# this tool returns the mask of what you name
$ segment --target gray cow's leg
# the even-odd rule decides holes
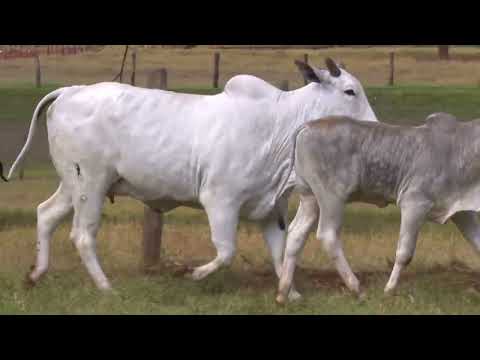
[[[317,232],[317,238],[321,241],[328,256],[333,263],[338,273],[344,282],[348,289],[358,295],[360,295],[360,285],[359,281],[351,269],[345,257],[341,240],[339,235],[340,233],[343,220],[343,214],[345,205],[343,200],[325,194],[320,198],[322,199],[320,215],[320,220]]]
[[[469,241],[476,251],[476,252],[480,254],[480,222],[476,213],[472,211],[463,211],[465,212],[460,212],[452,216],[452,220],[467,241]]]
[[[425,220],[431,206],[426,204],[417,204],[413,203],[410,205],[405,205],[401,207],[401,223],[399,241],[397,247],[395,263],[391,274],[387,284],[384,290],[386,294],[393,292],[397,285],[401,271],[405,267],[410,263],[413,257],[415,249],[419,231]]]
[[[319,212],[317,202],[313,194],[301,194],[300,203],[295,217],[289,228],[283,264],[276,301],[281,304],[285,303],[288,295],[289,299],[293,289],[292,282],[297,259],[304,246],[309,234],[318,220],[318,214]]]
[[[236,245],[236,236],[239,217],[239,213],[238,208],[229,204],[222,204],[221,202],[211,201],[215,205],[210,205],[210,202],[203,204],[208,217],[211,233],[211,239],[217,251],[217,255],[215,259],[207,264],[194,269],[191,277],[195,280],[199,280],[203,279],[224,265],[229,265],[232,261],[235,253]]]
[[[32,285],[39,280],[42,275],[47,271],[49,259],[49,249],[50,241],[54,231],[60,223],[68,214],[73,209],[72,200],[70,192],[66,188],[64,184],[60,182],[60,185],[55,193],[49,199],[38,206],[37,211],[37,257],[34,269],[27,278]]]

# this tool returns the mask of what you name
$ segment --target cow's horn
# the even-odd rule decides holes
[[[327,58],[326,61],[326,65],[331,76],[334,77],[339,77],[341,73],[341,71],[338,67],[336,63],[330,58]]]

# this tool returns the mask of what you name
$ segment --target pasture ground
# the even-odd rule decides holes
[[[76,250],[68,238],[70,219],[59,227],[52,242],[50,271],[37,287],[27,290],[23,287],[24,276],[34,262],[36,234],[36,205],[51,195],[57,186],[57,176],[48,168],[28,169],[27,178],[0,186],[2,205],[0,212],[1,249],[0,256],[0,313],[5,314],[477,314],[480,309],[479,259],[453,225],[426,224],[422,230],[414,260],[401,279],[397,296],[385,297],[382,292],[388,277],[395,251],[400,215],[394,206],[382,210],[360,204],[349,206],[342,236],[348,259],[367,291],[367,299],[361,303],[348,292],[326,258],[318,241],[311,234],[296,274],[297,286],[304,296],[302,301],[279,308],[274,302],[277,280],[273,273],[266,248],[257,226],[244,221],[239,228],[238,253],[232,266],[222,270],[201,282],[195,282],[181,275],[182,265],[193,265],[207,262],[214,256],[206,216],[202,211],[182,208],[169,213],[166,217],[162,257],[164,262],[151,275],[144,275],[141,266],[141,237],[142,205],[132,200],[117,198],[114,206],[106,201],[101,230],[98,236],[98,254],[102,265],[117,291],[117,295],[104,295],[97,291],[80,260]],[[296,200],[290,207],[290,218],[294,215]]]
[[[297,284],[305,299],[280,308],[274,301],[277,284],[265,245],[256,224],[242,222],[239,229],[238,250],[234,264],[199,283],[186,278],[178,272],[184,264],[197,265],[209,261],[215,255],[205,214],[201,211],[181,208],[167,214],[162,247],[162,263],[152,274],[144,275],[141,266],[141,237],[143,206],[134,200],[118,198],[113,205],[106,201],[102,225],[98,237],[98,254],[102,265],[117,291],[117,295],[104,295],[97,291],[68,236],[70,229],[70,219],[59,227],[52,242],[50,271],[37,287],[27,290],[23,287],[23,280],[35,257],[36,225],[36,206],[50,196],[59,182],[49,162],[45,139],[45,127],[43,124],[26,167],[24,180],[0,185],[0,314],[478,314],[480,310],[480,259],[451,223],[444,225],[426,224],[421,231],[414,260],[401,277],[398,295],[385,298],[383,292],[394,258],[400,220],[399,211],[393,206],[383,209],[357,204],[348,206],[342,237],[348,259],[367,291],[367,298],[362,303],[348,293],[326,257],[318,241],[311,234],[296,274]],[[456,84],[452,75],[443,78],[450,86],[403,85],[390,88],[371,80],[366,82],[366,90],[374,110],[382,121],[398,124],[419,124],[431,112],[448,111],[466,120],[480,117],[480,110],[477,106],[480,92],[472,76],[458,69],[478,66],[475,56],[477,49],[454,50],[465,57],[453,62],[458,76],[465,80]],[[56,82],[41,89],[31,89],[26,77],[12,77],[0,67],[0,155],[8,169],[22,145],[35,104],[43,95],[61,84],[75,83],[88,72],[88,65],[78,75],[74,70],[70,80],[66,71],[76,65],[67,63],[78,59],[66,58],[66,65],[59,61]],[[382,58],[388,50],[374,50],[368,55],[360,49],[337,49],[347,58],[351,55],[352,70],[374,59],[375,54]],[[433,50],[403,49],[412,52],[412,64],[428,63]],[[115,62],[105,67],[104,73],[116,72],[121,50],[113,48],[106,50],[115,54]],[[201,88],[202,80],[187,82],[176,86],[199,85],[187,91],[211,93],[216,91]],[[188,50],[169,50],[180,60]],[[15,62],[17,69],[26,69],[28,59]],[[290,218],[294,217],[296,198],[290,205]],[[210,59],[210,49],[201,48],[194,51],[206,52],[205,58]],[[292,57],[305,51],[289,50]],[[184,62],[185,73],[195,74]],[[256,53],[256,58],[277,58]],[[446,70],[436,74],[451,74],[446,64]],[[361,59],[354,66],[353,59]]]

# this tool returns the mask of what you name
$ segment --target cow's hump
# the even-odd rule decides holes
[[[227,83],[224,88],[225,93],[230,96],[247,97],[253,99],[274,98],[278,97],[281,90],[277,88],[263,80],[254,76],[248,75],[239,75],[230,79]]]
[[[450,114],[446,113],[435,113],[430,115],[426,119],[425,124],[429,127],[440,130],[445,131],[450,131],[455,129],[458,125],[458,121],[456,117]]]

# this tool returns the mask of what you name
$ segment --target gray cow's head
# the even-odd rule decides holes
[[[354,76],[347,72],[345,68],[337,65],[331,58],[326,58],[326,64],[327,70],[317,68],[306,63],[297,60],[295,63],[299,69],[306,81],[314,84],[313,91],[318,91],[319,94],[326,98],[325,105],[328,109],[329,115],[348,116],[360,120],[373,121],[377,122],[378,120],[370,105],[362,85]]]

